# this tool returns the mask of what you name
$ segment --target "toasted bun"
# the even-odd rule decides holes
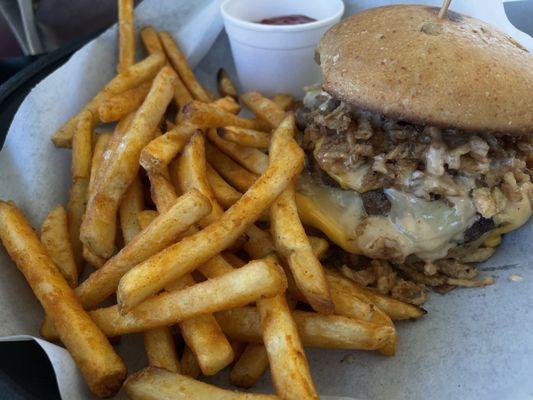
[[[474,132],[485,131],[515,135],[533,133],[533,56],[506,34],[479,20],[449,11],[444,19],[437,19],[438,8],[413,5],[397,5],[371,9],[355,14],[336,25],[325,34],[317,48],[318,59],[322,69],[324,89],[338,99],[359,107],[413,123]]]

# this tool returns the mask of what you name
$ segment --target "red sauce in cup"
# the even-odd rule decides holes
[[[268,18],[263,19],[257,22],[262,24],[273,25],[289,25],[304,24],[316,21],[316,19],[303,15],[287,15],[283,16],[280,16]]]

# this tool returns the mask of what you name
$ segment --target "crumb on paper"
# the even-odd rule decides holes
[[[510,282],[518,282],[524,279],[523,278],[523,277],[519,275],[515,274],[510,274],[508,278]]]
[[[356,360],[355,356],[353,354],[350,354],[346,355],[341,359],[341,363],[346,364],[351,364],[355,362]]]

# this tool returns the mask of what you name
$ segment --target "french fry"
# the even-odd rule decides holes
[[[294,103],[294,99],[291,95],[282,93],[275,95],[272,99],[272,100],[281,110],[286,111],[290,110],[293,107]]]
[[[157,211],[153,210],[143,210],[137,214],[137,221],[141,229],[142,230],[143,230],[158,217],[159,213]]]
[[[84,246],[83,249],[83,259],[93,267],[93,268],[98,269],[102,267],[105,263],[107,260],[98,256],[97,256],[91,252],[88,248]]]
[[[84,311],[74,293],[60,273],[24,216],[13,204],[0,201],[0,237],[8,253],[24,276],[47,314],[57,328],[58,335],[69,351],[82,373],[91,391],[97,395],[103,397],[111,396],[117,392],[126,374],[125,365],[113,349],[109,342]]]
[[[234,270],[230,273],[178,290],[163,293],[146,300],[133,309],[125,316],[121,315],[116,305],[91,311],[89,315],[104,334],[110,337],[118,336],[130,333],[142,332],[163,326],[166,326],[207,313],[213,313],[230,308],[239,307],[255,301],[263,297],[270,297],[282,293],[286,290],[286,279],[280,267],[271,260],[266,259],[252,261],[242,268]],[[57,339],[57,332],[52,324],[47,324],[44,337],[50,340]],[[42,333],[45,324],[41,328]]]
[[[171,36],[168,32],[160,32],[159,36],[167,56],[174,68],[178,73],[183,82],[195,99],[206,102],[210,102],[211,99],[203,87],[198,82],[188,64],[186,59]]]
[[[156,206],[159,211],[168,210],[175,202],[178,196],[177,195],[174,187],[170,181],[168,175],[168,168],[165,167],[165,172],[161,173],[155,173],[149,172],[148,175],[150,183],[150,189],[151,197]]]
[[[152,83],[148,81],[142,83],[138,86],[118,94],[114,95],[103,101],[101,103],[98,108],[99,121],[107,123],[119,120],[137,109],[142,103],[149,91]]]
[[[124,385],[126,392],[131,400],[159,399],[183,399],[208,400],[216,399],[219,400],[274,400],[278,398],[271,395],[261,394],[243,393],[222,389],[194,379],[188,376],[175,373],[153,367],[148,367],[128,377]]]
[[[130,242],[141,230],[137,220],[138,213],[144,209],[144,193],[142,183],[139,177],[137,176],[130,185],[124,194],[120,202],[119,209],[119,219],[123,237],[126,244]]]
[[[227,126],[222,128],[218,128],[217,132],[219,136],[227,141],[235,143],[244,146],[262,149],[268,148],[270,141],[271,135],[265,132],[249,129],[232,126]]]
[[[262,213],[287,186],[293,177],[299,173],[303,166],[303,150],[294,142],[289,142],[276,160],[270,164],[266,171],[240,199],[217,220],[201,231],[185,238],[174,245],[169,247],[137,266],[122,277],[117,292],[117,297],[121,312],[125,313],[151,295],[156,293],[172,281],[185,274],[190,272],[231,245],[247,228],[257,220]]]
[[[349,285],[349,290],[351,290],[355,293],[359,293],[367,298],[380,309],[388,315],[392,320],[398,320],[415,319],[427,314],[427,311],[420,307],[409,304],[380,293],[371,289],[362,287],[354,282],[345,279],[340,281],[344,282],[344,285]],[[328,276],[331,275],[339,277],[339,275],[331,271],[327,271]]]
[[[247,345],[242,354],[232,368],[229,376],[229,380],[232,385],[244,388],[250,388],[255,385],[265,371],[269,364],[267,353],[264,345],[251,343]]]
[[[243,245],[243,249],[253,258],[262,258],[275,253],[276,250],[271,236],[268,232],[266,232],[254,225],[252,225],[247,231],[248,241]]]
[[[140,158],[140,163],[145,170],[156,173],[167,166],[177,154],[181,152],[194,133],[198,128],[193,124],[187,121],[183,121],[169,131],[153,140],[142,150]]]
[[[206,157],[208,162],[219,174],[233,186],[241,192],[244,192],[250,188],[258,178],[258,176],[250,172],[239,165],[213,145],[209,143],[206,143]]]
[[[210,129],[208,132],[208,136],[211,142],[223,152],[253,173],[260,174],[265,170],[268,164],[268,157],[266,154],[255,148],[243,146],[223,139],[218,135],[216,129]]]
[[[100,104],[111,96],[118,94],[138,86],[145,81],[152,79],[158,73],[165,61],[163,54],[154,54],[128,68],[123,72],[117,75],[86,104],[79,113],[70,118],[52,137],[52,141],[56,147],[71,147],[72,138],[76,130],[79,116],[82,111],[90,111],[93,118],[93,125],[98,122],[99,115],[98,111]]]
[[[78,280],[78,269],[75,262],[72,247],[69,238],[67,219],[67,214],[65,210],[62,206],[57,206],[49,213],[42,224],[40,234],[41,242],[70,287],[76,287]]]
[[[256,302],[261,324],[263,342],[268,356],[272,379],[277,395],[282,399],[319,399],[310,374],[309,367],[300,339],[298,331],[284,296],[279,295],[274,297],[262,299]]]
[[[249,92],[241,95],[240,100],[259,118],[267,123],[272,128],[277,128],[280,123],[282,122],[285,117],[285,113],[276,103],[257,92]]]
[[[96,189],[96,193],[89,201],[81,229],[81,240],[92,252],[101,257],[108,258],[113,254],[114,249],[116,214],[120,199],[137,174],[139,166],[138,161],[141,150],[150,140],[171,98],[176,75],[170,68],[164,67],[155,79],[148,95],[133,119],[130,126],[121,139],[118,147],[120,151],[115,152],[113,159],[109,163],[102,182]]]
[[[292,315],[298,329],[299,335],[304,346],[309,347],[367,350],[376,350],[382,348],[394,333],[392,327],[335,315],[325,315],[313,312],[297,311],[292,311]],[[241,307],[216,313],[215,316],[224,333],[231,339],[252,343],[262,343],[261,323],[258,310],[254,307]]]
[[[196,100],[186,105],[183,109],[183,117],[187,120],[201,128],[216,128],[230,125],[257,130],[264,130],[265,126],[257,120],[244,118],[235,115],[230,112],[225,110],[216,103],[207,104]]]
[[[220,68],[217,73],[217,77],[218,91],[222,97],[226,96],[230,96],[237,100],[238,98],[238,94],[236,89],[233,83],[224,69]]]
[[[140,30],[140,34],[141,40],[146,50],[149,55],[159,52],[164,54],[164,50],[161,42],[156,31],[151,26],[147,26]]]
[[[83,247],[80,238],[80,228],[86,208],[91,169],[93,129],[92,116],[89,111],[84,111],[80,115],[76,132],[73,138],[72,149],[72,161],[71,165],[72,181],[68,205],[67,204],[69,234],[76,263],[78,268],[78,273],[82,271],[83,251]]]
[[[240,104],[232,97],[228,96],[225,96],[214,101],[213,104],[214,104],[228,112],[234,114],[238,114],[241,110]]]
[[[172,372],[180,372],[180,367],[176,352],[174,341],[170,328],[166,327],[161,327],[150,330],[144,333],[144,343],[149,365],[154,367],[163,368]]]
[[[122,72],[135,63],[135,38],[134,15],[134,4],[133,0],[118,0],[118,32],[119,46],[117,72]]]
[[[188,346],[185,346],[180,363],[181,365],[181,373],[190,377],[195,378],[200,375],[201,371],[196,357],[192,351]]]
[[[231,207],[242,195],[242,194],[225,181],[211,165],[207,163],[206,168],[207,178],[209,185],[212,189],[214,195],[218,203],[225,209]]]
[[[329,249],[329,243],[327,240],[320,237],[314,236],[308,236],[308,240],[311,246],[312,250],[316,257],[320,260],[325,257]]]

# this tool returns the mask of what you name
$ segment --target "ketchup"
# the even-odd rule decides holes
[[[293,15],[289,15],[267,18],[257,21],[262,24],[273,25],[290,25],[303,24],[310,23],[316,21],[316,19],[303,15]]]

